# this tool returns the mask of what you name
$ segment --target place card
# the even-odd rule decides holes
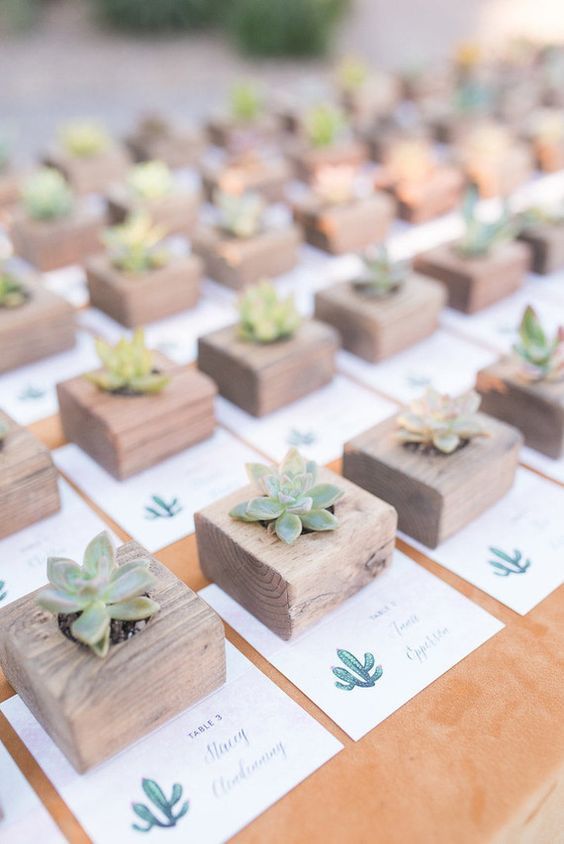
[[[229,624],[356,741],[504,627],[499,621],[397,550],[388,570],[313,627],[290,642],[283,641],[213,583],[199,593]]]
[[[156,840],[210,844],[224,842],[343,749],[341,743],[296,704],[227,642],[227,681],[223,687],[122,753],[83,775],[77,774],[18,697],[5,701],[1,709],[87,833],[96,842],[118,841],[122,844],[142,841],[147,831]]]

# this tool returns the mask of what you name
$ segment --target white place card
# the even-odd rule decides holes
[[[214,584],[199,593],[227,622],[351,736],[356,741],[504,627],[499,621],[397,550],[393,562],[388,570],[313,627],[290,642],[283,641]]]
[[[81,308],[86,306],[89,301],[89,294],[86,279],[86,275],[84,270],[81,266],[73,265],[64,268],[44,273],[41,278],[47,288],[65,299],[76,308]]]
[[[76,445],[70,444],[53,451],[53,457],[58,468],[131,536],[153,553],[195,531],[193,513],[249,482],[244,468],[246,462],[258,460],[258,454],[223,430],[217,429],[212,437],[124,481],[117,481]]]
[[[517,472],[515,484],[509,493],[472,523],[434,549],[429,549],[409,537],[404,537],[407,542],[417,547],[433,560],[466,580],[523,616],[564,582],[564,523],[562,517],[564,510],[564,489],[521,467]]]
[[[331,383],[308,396],[262,418],[253,417],[231,403],[220,397],[217,403],[217,418],[227,428],[276,461],[281,460],[289,448],[294,446],[319,463],[327,463],[341,457],[345,442],[396,412],[397,405],[342,376],[336,376]]]
[[[11,698],[0,707],[95,844],[113,841],[125,844],[143,841],[150,829],[150,840],[212,844],[228,839],[339,752],[343,746],[227,642],[228,671],[226,685],[144,739],[86,774],[77,774],[18,697]]]
[[[524,464],[540,472],[550,478],[564,485],[564,457],[557,459],[553,459],[531,448],[524,447],[521,452],[521,459]]]

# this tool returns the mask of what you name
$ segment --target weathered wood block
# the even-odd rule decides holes
[[[160,609],[137,634],[126,641],[111,646],[108,656],[101,660],[84,647],[66,638],[59,629],[57,619],[35,604],[37,592],[29,594],[0,610],[0,662],[6,677],[43,727],[78,772],[82,773],[107,759],[154,730],[225,683],[225,654],[223,625],[216,613],[188,587],[137,543],[131,541],[117,549],[117,561],[120,566],[139,557],[150,558],[149,568],[157,580],[150,596],[160,604]]]
[[[424,451],[404,445],[398,441],[396,416],[384,421],[345,444],[343,463],[343,474],[355,483],[393,505],[398,513],[399,529],[433,549],[444,540],[468,524],[505,494],[513,484],[522,438],[516,429],[480,413],[480,417],[489,435],[472,441],[464,447],[448,456],[432,450]]]
[[[57,353],[62,352],[73,347],[75,343],[74,311],[67,301],[48,290],[33,277],[26,277],[24,282],[28,297],[25,303],[15,308],[0,308],[0,372],[4,372]]]
[[[90,259],[85,266],[91,304],[103,311],[124,326],[132,328],[152,322],[193,307],[199,298],[202,272],[202,263],[200,259],[192,255],[173,257],[166,266],[143,273],[133,274],[121,271],[114,267],[107,255],[98,255]]]
[[[56,220],[34,220],[28,217],[21,210],[15,213],[10,230],[15,253],[27,260],[41,271],[49,271],[65,266],[82,263],[86,257],[99,251],[101,247],[101,234],[104,227],[104,219],[102,214],[78,204],[76,209],[71,216]]]
[[[271,157],[249,156],[251,157],[220,163],[204,162],[200,167],[205,195],[211,201],[217,190],[229,193],[241,193],[248,192],[257,193],[270,203],[281,202],[285,197],[285,190],[288,183],[293,177],[293,170],[288,161],[282,157]]]
[[[446,166],[436,168],[427,178],[418,181],[401,183],[390,186],[389,190],[396,199],[398,204],[398,214],[400,218],[415,224],[423,223],[447,213],[456,207],[460,202],[465,183],[464,175],[458,168]]]
[[[165,197],[150,200],[136,198],[130,193],[125,185],[115,185],[107,191],[107,206],[110,225],[122,224],[130,214],[140,213],[147,213],[155,224],[163,227],[167,234],[180,234],[190,238],[197,224],[201,198],[198,192],[179,189]]]
[[[352,138],[337,142],[331,146],[325,147],[313,147],[305,139],[298,137],[289,140],[286,145],[288,158],[292,162],[297,176],[305,181],[312,179],[318,171],[328,166],[347,165],[358,166],[366,162],[369,154],[367,145],[363,141]]]
[[[564,454],[564,382],[550,382],[546,381],[530,382],[521,379],[515,367],[515,363],[509,358],[504,358],[480,371],[477,376],[476,387],[482,398],[482,408],[484,412],[515,426],[523,433],[526,445],[554,459],[560,459]]]
[[[448,306],[466,313],[473,313],[491,305],[514,292],[522,286],[530,261],[529,249],[524,243],[513,242],[501,246],[488,256],[476,258],[466,258],[459,256],[451,244],[441,245],[415,258],[415,267],[419,272],[437,279],[446,285],[448,295]]]
[[[263,278],[276,276],[289,271],[297,264],[301,233],[297,227],[289,226],[284,228],[268,229],[253,237],[246,239],[238,239],[231,237],[212,227],[202,227],[196,233],[192,242],[192,250],[203,259],[207,275],[216,281],[237,290],[256,283]]]
[[[43,157],[43,164],[58,169],[78,194],[101,193],[113,183],[122,181],[130,165],[129,157],[125,148],[118,144],[115,144],[97,155],[89,156],[74,156],[61,149],[54,150]]]
[[[392,507],[324,468],[320,473],[320,481],[336,483],[346,494],[333,508],[340,525],[334,532],[303,533],[293,545],[286,545],[259,523],[250,524],[233,520],[227,513],[235,505],[256,495],[255,486],[245,487],[195,514],[196,534],[200,564],[205,576],[214,581],[226,592],[280,637],[287,640],[300,633],[359,590],[382,572],[391,561],[395,540],[397,514]]]
[[[337,332],[332,328],[316,321],[304,322],[292,338],[268,344],[255,344],[239,338],[236,326],[229,326],[200,337],[198,341],[198,368],[210,376],[217,385],[220,394],[253,416],[260,417],[301,398],[330,382],[335,374],[335,355],[339,345]]]
[[[405,281],[401,288],[383,299],[367,298],[355,289],[353,282],[343,282],[318,291],[315,296],[315,317],[337,329],[343,347],[361,358],[375,363],[413,345],[433,333],[437,327],[440,312],[446,303],[446,291],[440,283],[417,274],[413,273]]]
[[[162,161],[172,169],[177,169],[197,165],[204,150],[204,142],[203,135],[198,130],[188,127],[169,125],[160,121],[155,122],[150,120],[141,124],[136,131],[127,137],[125,142],[135,160],[139,162],[144,161],[157,160]]]
[[[150,395],[119,395],[102,391],[81,376],[72,378],[57,385],[61,422],[66,439],[77,444],[114,477],[121,480],[150,467],[208,437],[213,433],[215,423],[213,402],[216,390],[212,380],[190,368],[177,367],[161,354],[155,358],[158,370],[170,372],[171,380],[161,393]]]
[[[313,193],[294,205],[294,214],[296,221],[303,229],[306,241],[316,247],[332,254],[360,251],[371,245],[385,240],[395,213],[395,202],[388,196],[380,191],[370,196],[340,205],[324,205]]]
[[[9,429],[0,447],[0,539],[16,532],[58,511],[61,507],[56,472],[49,450],[27,430],[16,423],[7,414],[0,410],[0,423]]]
[[[531,257],[531,268],[534,273],[549,274],[564,268],[564,225],[552,224],[540,224],[526,227],[519,235],[519,239],[529,246]]]

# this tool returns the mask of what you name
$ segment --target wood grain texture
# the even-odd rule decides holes
[[[161,393],[153,395],[125,396],[103,392],[80,375],[56,385],[64,434],[66,439],[77,444],[113,476],[119,479],[127,478],[210,436],[215,428],[214,407],[215,385],[208,377],[190,368],[176,366],[162,355],[155,355],[155,362],[158,370],[170,372],[171,380]]]
[[[255,344],[239,338],[236,326],[229,326],[200,337],[198,341],[198,368],[210,376],[217,385],[220,394],[254,416],[260,417],[301,398],[331,381],[335,372],[335,355],[339,345],[338,336],[334,329],[320,322],[310,320],[303,323],[292,338],[269,344]]]
[[[143,273],[134,274],[121,271],[113,266],[107,255],[96,255],[87,262],[85,267],[91,305],[100,309],[122,325],[132,328],[156,321],[193,307],[199,299],[202,270],[202,261],[194,255],[181,256],[173,256],[166,266]]]
[[[319,481],[338,484],[346,494],[335,506],[335,514],[339,521],[337,531],[304,534],[290,546],[283,543],[263,526],[235,521],[227,514],[233,506],[256,495],[256,487],[249,485],[195,514],[196,532],[200,564],[206,577],[212,580],[280,637],[287,640],[297,635],[376,577],[390,563],[395,541],[397,515],[393,508],[324,468],[319,475]]]
[[[76,208],[70,217],[58,220],[44,221],[31,220],[20,208],[15,212],[10,229],[10,233],[16,254],[25,259],[41,271],[48,271],[75,264],[82,264],[87,257],[100,251],[101,245],[101,235],[105,222],[102,214],[88,208],[78,203]]]
[[[67,180],[78,194],[102,193],[112,184],[122,181],[131,163],[126,148],[118,144],[114,144],[100,154],[92,156],[74,156],[62,149],[56,149],[46,154],[43,158],[43,163],[58,170]]]
[[[0,372],[4,372],[67,350],[75,345],[75,326],[73,309],[67,301],[46,289],[35,277],[27,276],[22,280],[29,295],[28,301],[16,308],[0,308]]]
[[[316,172],[328,166],[346,165],[357,166],[367,162],[369,153],[367,145],[361,140],[352,138],[337,142],[327,147],[312,147],[306,139],[299,136],[286,141],[286,153],[295,170],[297,177],[306,181],[314,177]]]
[[[148,213],[153,223],[163,227],[167,234],[179,234],[190,238],[196,228],[201,200],[199,192],[178,188],[166,197],[151,200],[136,198],[132,196],[125,185],[115,185],[106,192],[108,217],[111,225],[121,224],[129,215],[137,213]]]
[[[0,539],[16,532],[60,510],[60,501],[56,470],[49,451],[39,440],[0,409],[0,423],[7,426],[8,432],[0,447]]]
[[[522,286],[530,261],[529,249],[524,243],[512,242],[499,247],[490,255],[479,258],[464,258],[458,255],[452,244],[439,246],[417,257],[414,264],[416,269],[423,274],[435,278],[445,284],[448,292],[448,305],[457,310],[471,314],[491,305],[514,292]]]
[[[482,370],[477,375],[476,388],[482,397],[482,408],[484,412],[518,428],[524,436],[525,444],[553,459],[558,459],[564,456],[564,382],[528,382],[521,378],[516,370],[515,362],[508,358],[504,358]]]
[[[512,487],[523,437],[516,429],[483,414],[478,414],[489,436],[477,439],[450,455],[411,450],[398,441],[396,415],[377,425],[345,444],[343,463],[343,474],[355,483],[393,505],[399,514],[399,529],[432,549],[466,525],[502,497]]]
[[[519,240],[523,241],[529,247],[531,254],[531,269],[534,273],[543,274],[549,274],[561,270],[564,266],[564,225],[546,224],[541,224],[533,226],[529,226],[524,229],[519,236]]]
[[[344,282],[318,291],[315,296],[315,317],[333,326],[339,333],[343,347],[354,354],[370,362],[377,362],[413,345],[433,333],[437,327],[440,312],[446,302],[446,291],[440,283],[412,272],[398,291],[382,299],[369,299],[356,291],[352,282]]]
[[[303,228],[305,240],[313,246],[333,254],[339,254],[360,251],[373,244],[381,243],[387,236],[394,216],[395,202],[388,196],[380,191],[371,196],[341,205],[323,205],[312,192],[294,205],[294,216],[298,224]]]
[[[141,631],[126,642],[111,646],[107,657],[101,660],[87,649],[67,639],[59,630],[56,617],[36,606],[37,590],[0,610],[0,663],[7,678],[43,727],[78,772],[83,773],[159,727],[225,683],[225,654],[223,625],[216,613],[200,598],[138,544],[130,542],[118,549],[117,560],[120,565],[141,557],[150,560],[149,568],[157,580],[150,596],[160,604],[160,609]]]
[[[268,203],[280,202],[284,200],[286,186],[293,177],[293,171],[289,162],[280,156],[263,158],[251,156],[247,158],[243,156],[238,160],[236,156],[232,161],[215,163],[207,161],[201,164],[200,169],[205,195],[211,201],[216,191],[220,190],[230,193],[251,192],[260,194]]]
[[[202,258],[208,276],[218,282],[237,290],[256,283],[263,278],[276,276],[290,271],[298,262],[298,249],[302,239],[300,230],[295,225],[283,228],[266,230],[256,236],[246,239],[238,239],[224,235],[213,227],[202,227],[196,232],[192,244],[193,252]]]
[[[196,129],[172,125],[161,132],[145,130],[141,127],[126,138],[126,144],[132,155],[136,161],[142,161],[157,160],[162,161],[172,169],[177,169],[197,165],[204,150],[204,141],[202,133]]]
[[[451,211],[459,205],[465,185],[465,177],[458,168],[449,166],[442,166],[433,171],[427,178],[412,182],[402,182],[389,187],[390,191],[397,201],[399,217],[414,224],[421,224]]]

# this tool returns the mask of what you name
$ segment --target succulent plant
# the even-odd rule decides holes
[[[25,287],[19,279],[13,275],[0,264],[0,309],[4,308],[9,309],[20,307],[27,301],[29,295]]]
[[[552,338],[547,335],[536,312],[532,307],[528,306],[525,310],[519,328],[519,339],[513,348],[513,352],[521,369],[523,377],[531,381],[558,381],[564,379],[564,326],[560,327]]]
[[[241,122],[248,123],[254,122],[260,115],[263,109],[263,99],[259,90],[256,85],[251,82],[245,81],[240,81],[231,89],[231,112],[234,119]]]
[[[10,159],[10,145],[7,138],[2,134],[0,134],[0,173],[7,169],[8,164]]]
[[[474,438],[487,435],[477,415],[481,397],[472,390],[458,397],[442,395],[430,387],[423,397],[413,402],[407,410],[399,414],[397,420],[399,428],[398,434],[400,442],[406,444],[414,444],[426,450],[435,449],[444,454],[451,454]]]
[[[104,127],[95,121],[85,120],[78,120],[64,125],[60,131],[60,140],[63,147],[71,156],[82,158],[94,157],[104,152],[111,145],[111,140]]]
[[[482,220],[477,216],[478,192],[473,186],[467,192],[464,199],[462,211],[465,228],[464,236],[455,244],[456,252],[466,258],[477,258],[484,257],[503,244],[512,241],[517,235],[521,227],[521,222],[519,218],[511,215],[506,204],[497,220],[487,222]]]
[[[22,196],[23,206],[29,217],[35,220],[52,220],[66,217],[71,213],[73,205],[73,194],[69,185],[62,175],[54,168],[44,167],[35,172],[24,185]]]
[[[170,255],[163,242],[166,232],[162,226],[153,225],[149,215],[141,213],[129,217],[123,224],[110,228],[104,232],[103,239],[113,265],[124,272],[135,274],[141,274],[165,266],[169,259]]]
[[[307,139],[315,148],[323,148],[332,146],[338,139],[341,134],[345,131],[347,125],[345,117],[341,110],[332,104],[326,103],[322,103],[312,108],[306,115],[304,126]]]
[[[382,245],[378,249],[366,251],[362,257],[363,265],[362,273],[353,283],[354,288],[361,294],[369,298],[384,298],[398,291],[405,281],[410,270],[409,262],[392,261],[386,246]]]
[[[139,558],[119,566],[116,562],[114,548],[108,532],[103,531],[90,542],[85,551],[82,565],[66,558],[50,557],[47,562],[47,574],[49,585],[42,589],[37,597],[38,606],[61,617],[77,614],[70,624],[70,634],[75,640],[89,647],[97,657],[107,656],[111,641],[112,621],[133,622],[149,619],[160,609],[159,604],[146,595],[156,583],[148,568],[148,560]]]
[[[131,168],[127,178],[127,185],[131,192],[138,198],[145,200],[151,200],[160,199],[171,194],[174,187],[174,180],[170,168],[162,161],[154,160],[137,164]]]
[[[342,60],[337,69],[337,80],[340,87],[345,93],[353,93],[361,89],[367,80],[368,76],[368,68],[361,60],[353,56],[349,56]]]
[[[249,192],[239,194],[217,191],[214,195],[214,204],[218,213],[218,225],[221,230],[231,236],[242,239],[252,237],[259,233],[263,225],[264,209],[264,203],[260,195]]]
[[[288,544],[292,544],[301,534],[304,529],[311,531],[333,531],[338,525],[338,520],[329,509],[345,494],[337,486],[325,483],[316,484],[317,467],[314,461],[306,461],[294,447],[286,455],[279,468],[256,463],[247,464],[247,470],[250,480],[257,485],[260,495],[238,505],[231,510],[229,515],[234,519],[245,522],[259,522],[265,524],[271,532],[275,532],[279,539]]]
[[[114,347],[99,338],[96,342],[96,350],[104,368],[99,372],[87,373],[85,377],[92,383],[100,389],[107,392],[132,396],[158,393],[170,382],[169,377],[155,369],[153,359],[153,354],[146,346],[142,329],[137,329],[130,340],[123,336]]]
[[[323,166],[315,174],[312,187],[314,192],[325,205],[340,205],[353,201],[358,195],[357,168],[350,165]]]
[[[295,306],[293,296],[281,297],[272,283],[264,280],[258,284],[247,289],[239,301],[239,334],[243,339],[256,343],[272,343],[292,336],[300,325],[301,318]]]
[[[0,421],[0,450],[3,446],[9,430],[7,424],[2,421]]]

